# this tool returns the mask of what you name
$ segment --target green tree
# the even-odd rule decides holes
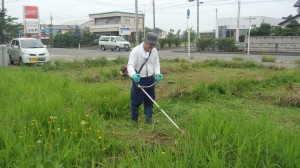
[[[272,28],[271,33],[274,34],[276,36],[281,36],[281,35],[283,32],[283,28],[281,27],[277,27],[273,29]]]
[[[193,42],[194,42],[196,38],[196,34],[195,29],[194,31],[192,26],[190,29],[190,41]],[[186,29],[183,33],[186,38],[185,39],[186,43],[188,39],[188,29]]]
[[[296,36],[300,35],[300,31],[299,30],[300,26],[297,20],[294,19],[290,21],[284,29],[282,33],[283,36]]]
[[[270,36],[271,32],[271,25],[268,23],[261,23],[261,24],[258,30],[258,35],[261,36]]]
[[[271,25],[268,23],[261,23],[260,27],[252,29],[250,35],[253,36],[270,36],[271,32]]]
[[[18,37],[18,33],[21,29],[22,31],[22,25],[18,23],[14,22],[19,18],[15,18],[10,16],[6,17],[4,15],[4,18],[1,17],[0,20],[0,43],[6,44],[8,42],[13,38]]]
[[[93,39],[94,41],[92,33],[89,31],[84,31],[82,35],[82,43],[87,46],[93,45]]]
[[[76,25],[75,28],[73,35],[74,34],[75,41],[77,44],[82,42],[82,34],[80,29],[78,25]]]

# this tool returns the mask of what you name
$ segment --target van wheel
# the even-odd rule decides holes
[[[14,62],[9,54],[9,61],[12,66],[14,63]]]
[[[105,51],[105,47],[103,46],[101,46],[101,50],[104,51]]]
[[[115,50],[118,52],[120,51],[120,48],[117,46]]]
[[[24,66],[24,63],[21,57],[19,59],[19,66]]]

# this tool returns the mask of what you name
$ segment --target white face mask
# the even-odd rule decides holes
[[[141,54],[142,57],[146,59],[149,57],[149,52],[147,52],[144,48],[144,42],[140,44]]]

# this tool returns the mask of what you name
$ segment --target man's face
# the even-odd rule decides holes
[[[148,43],[147,41],[144,41],[144,50],[148,52],[150,52],[155,46],[155,44]]]

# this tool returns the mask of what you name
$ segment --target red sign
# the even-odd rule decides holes
[[[40,18],[38,16],[38,7],[36,6],[25,6],[24,9],[25,18],[28,19],[36,19]]]

